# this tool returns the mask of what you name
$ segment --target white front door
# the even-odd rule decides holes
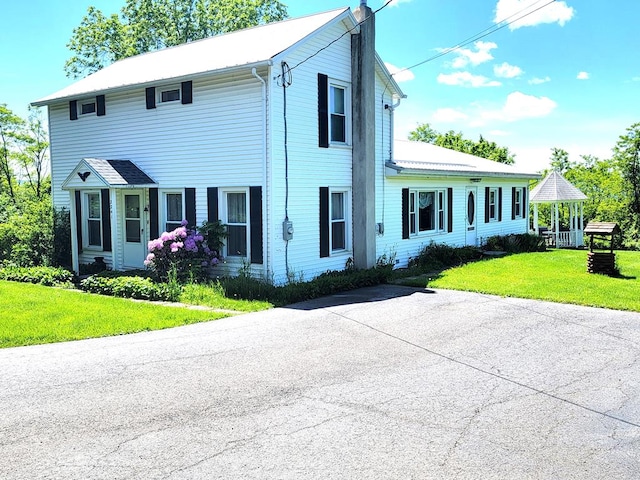
[[[143,268],[146,256],[146,252],[144,238],[144,222],[142,206],[143,204],[143,192],[139,191],[128,191],[123,195],[124,205],[124,218],[123,230],[124,234],[123,265],[126,268]]]
[[[466,230],[466,245],[477,246],[477,232],[476,228],[477,220],[477,187],[467,187],[466,190],[465,210],[466,214],[465,224]]]

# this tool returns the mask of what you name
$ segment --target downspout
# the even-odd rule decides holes
[[[252,70],[252,74],[262,85],[262,99],[263,109],[262,122],[263,130],[262,128],[263,160],[263,182],[264,190],[262,198],[262,211],[264,212],[265,232],[263,242],[267,244],[265,249],[263,244],[265,266],[264,267],[264,272],[265,276],[268,276],[270,263],[270,230],[269,213],[267,209],[267,195],[269,194],[267,169],[268,159],[267,136],[267,86],[265,80],[257,74],[255,66]]]
[[[390,114],[389,135],[389,162],[393,162],[393,148],[394,126],[394,110],[400,105],[402,98],[398,96],[397,102],[391,105],[385,104],[385,108],[389,110]]]

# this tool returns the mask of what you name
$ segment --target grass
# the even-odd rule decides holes
[[[180,297],[180,301],[189,304],[207,306],[212,308],[242,312],[253,312],[268,309],[274,306],[270,303],[265,301],[243,300],[233,299],[225,297],[223,290],[219,283],[210,283],[206,285],[198,284],[188,284],[184,286],[182,293]]]
[[[476,262],[449,269],[420,282],[420,286],[478,292],[503,296],[524,298],[640,312],[640,252],[622,251],[616,252],[617,264],[621,274],[617,277],[586,273],[587,252],[574,250],[551,250],[546,252],[520,254]]]
[[[188,309],[184,307],[165,306],[62,289],[22,283],[0,281],[0,311],[3,312],[0,322],[0,348],[48,343],[124,334],[165,328],[205,321],[215,320],[230,315],[228,313]]]

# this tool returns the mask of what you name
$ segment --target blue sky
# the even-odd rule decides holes
[[[396,76],[407,97],[396,111],[396,137],[404,137],[420,123],[428,122],[438,131],[456,130],[475,140],[480,134],[515,152],[518,166],[534,171],[547,167],[551,147],[565,148],[573,161],[585,153],[608,159],[615,143],[630,125],[640,120],[640,64],[637,60],[640,38],[634,30],[640,15],[640,2],[629,0],[598,2],[591,0],[568,0],[551,2],[547,0],[396,0],[377,14],[377,51],[392,70],[409,67],[432,57],[491,27],[507,17],[513,18],[542,7],[521,20],[454,51]],[[94,5],[106,14],[117,13],[125,0],[66,0],[62,2],[31,0],[3,3],[3,27],[0,31],[0,101],[25,118],[29,102],[58,90],[72,82],[64,76],[63,65],[71,53],[65,48],[74,27],[79,24],[89,5]],[[357,7],[360,0],[283,0],[294,17],[346,6]],[[385,4],[384,0],[369,0],[369,6],[375,10]]]

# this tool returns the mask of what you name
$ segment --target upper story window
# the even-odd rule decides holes
[[[330,143],[347,143],[347,110],[346,87],[331,84],[329,93],[330,103]]]
[[[81,101],[79,106],[80,114],[83,115],[91,114],[96,113],[96,103],[93,99],[88,101]]]
[[[159,98],[159,102],[162,103],[175,102],[180,101],[181,97],[181,91],[179,87],[164,89],[160,90]]]
[[[351,111],[349,87],[349,83],[331,79],[326,75],[318,73],[318,146],[322,148],[327,148],[331,145],[349,145],[351,132]]]

